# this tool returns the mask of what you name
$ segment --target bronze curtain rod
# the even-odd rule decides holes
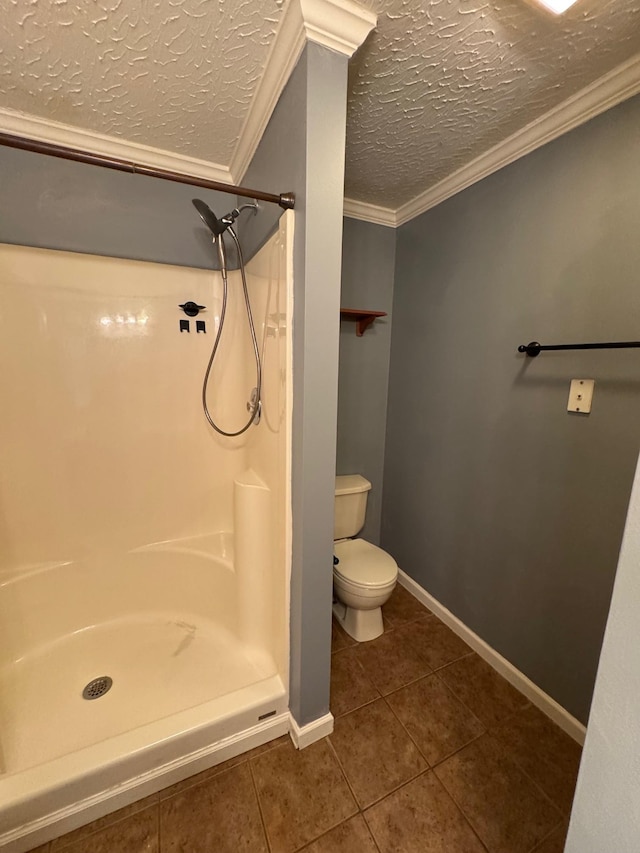
[[[293,209],[295,202],[295,195],[291,192],[278,195],[196,177],[168,170],[154,168],[119,159],[91,153],[82,150],[34,140],[0,131],[0,145],[47,155],[82,163],[100,166],[118,171],[144,175],[161,179],[237,195],[280,205],[284,209]]]

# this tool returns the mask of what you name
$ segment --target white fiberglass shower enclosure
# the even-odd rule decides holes
[[[18,853],[288,730],[288,598],[290,555],[290,363],[292,213],[282,215],[277,232],[247,264],[247,278],[263,365],[262,419],[237,439],[220,436],[206,422],[201,405],[202,380],[220,312],[221,278],[218,272],[10,245],[0,245],[0,353],[3,412],[0,421],[0,848]],[[234,431],[247,421],[246,405],[254,380],[254,365],[237,270],[230,272],[227,323],[209,386],[208,404],[221,424]],[[190,300],[205,306],[206,333],[179,331],[180,304]],[[85,685],[106,676],[113,684],[97,701],[82,698]]]

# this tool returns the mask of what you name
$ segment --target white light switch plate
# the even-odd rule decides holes
[[[570,412],[589,413],[591,409],[595,380],[591,379],[573,379],[571,383],[567,409]]]

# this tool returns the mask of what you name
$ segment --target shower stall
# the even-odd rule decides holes
[[[262,368],[260,421],[234,437],[211,428],[202,410],[202,383],[223,306],[220,272],[12,245],[0,245],[0,353],[3,413],[0,423],[0,849],[18,853],[288,731],[288,598],[290,563],[291,300],[293,212],[283,213],[274,234],[247,263],[246,277]],[[209,376],[205,400],[217,423],[233,434],[246,423],[257,372],[239,270],[229,270],[225,328]],[[180,306],[190,301],[205,308],[193,319]]]

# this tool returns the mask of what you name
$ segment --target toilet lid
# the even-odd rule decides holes
[[[334,552],[340,562],[333,567],[334,574],[354,584],[368,588],[374,588],[386,586],[396,580],[398,570],[396,562],[389,554],[376,546],[362,539],[338,541],[334,543]]]

